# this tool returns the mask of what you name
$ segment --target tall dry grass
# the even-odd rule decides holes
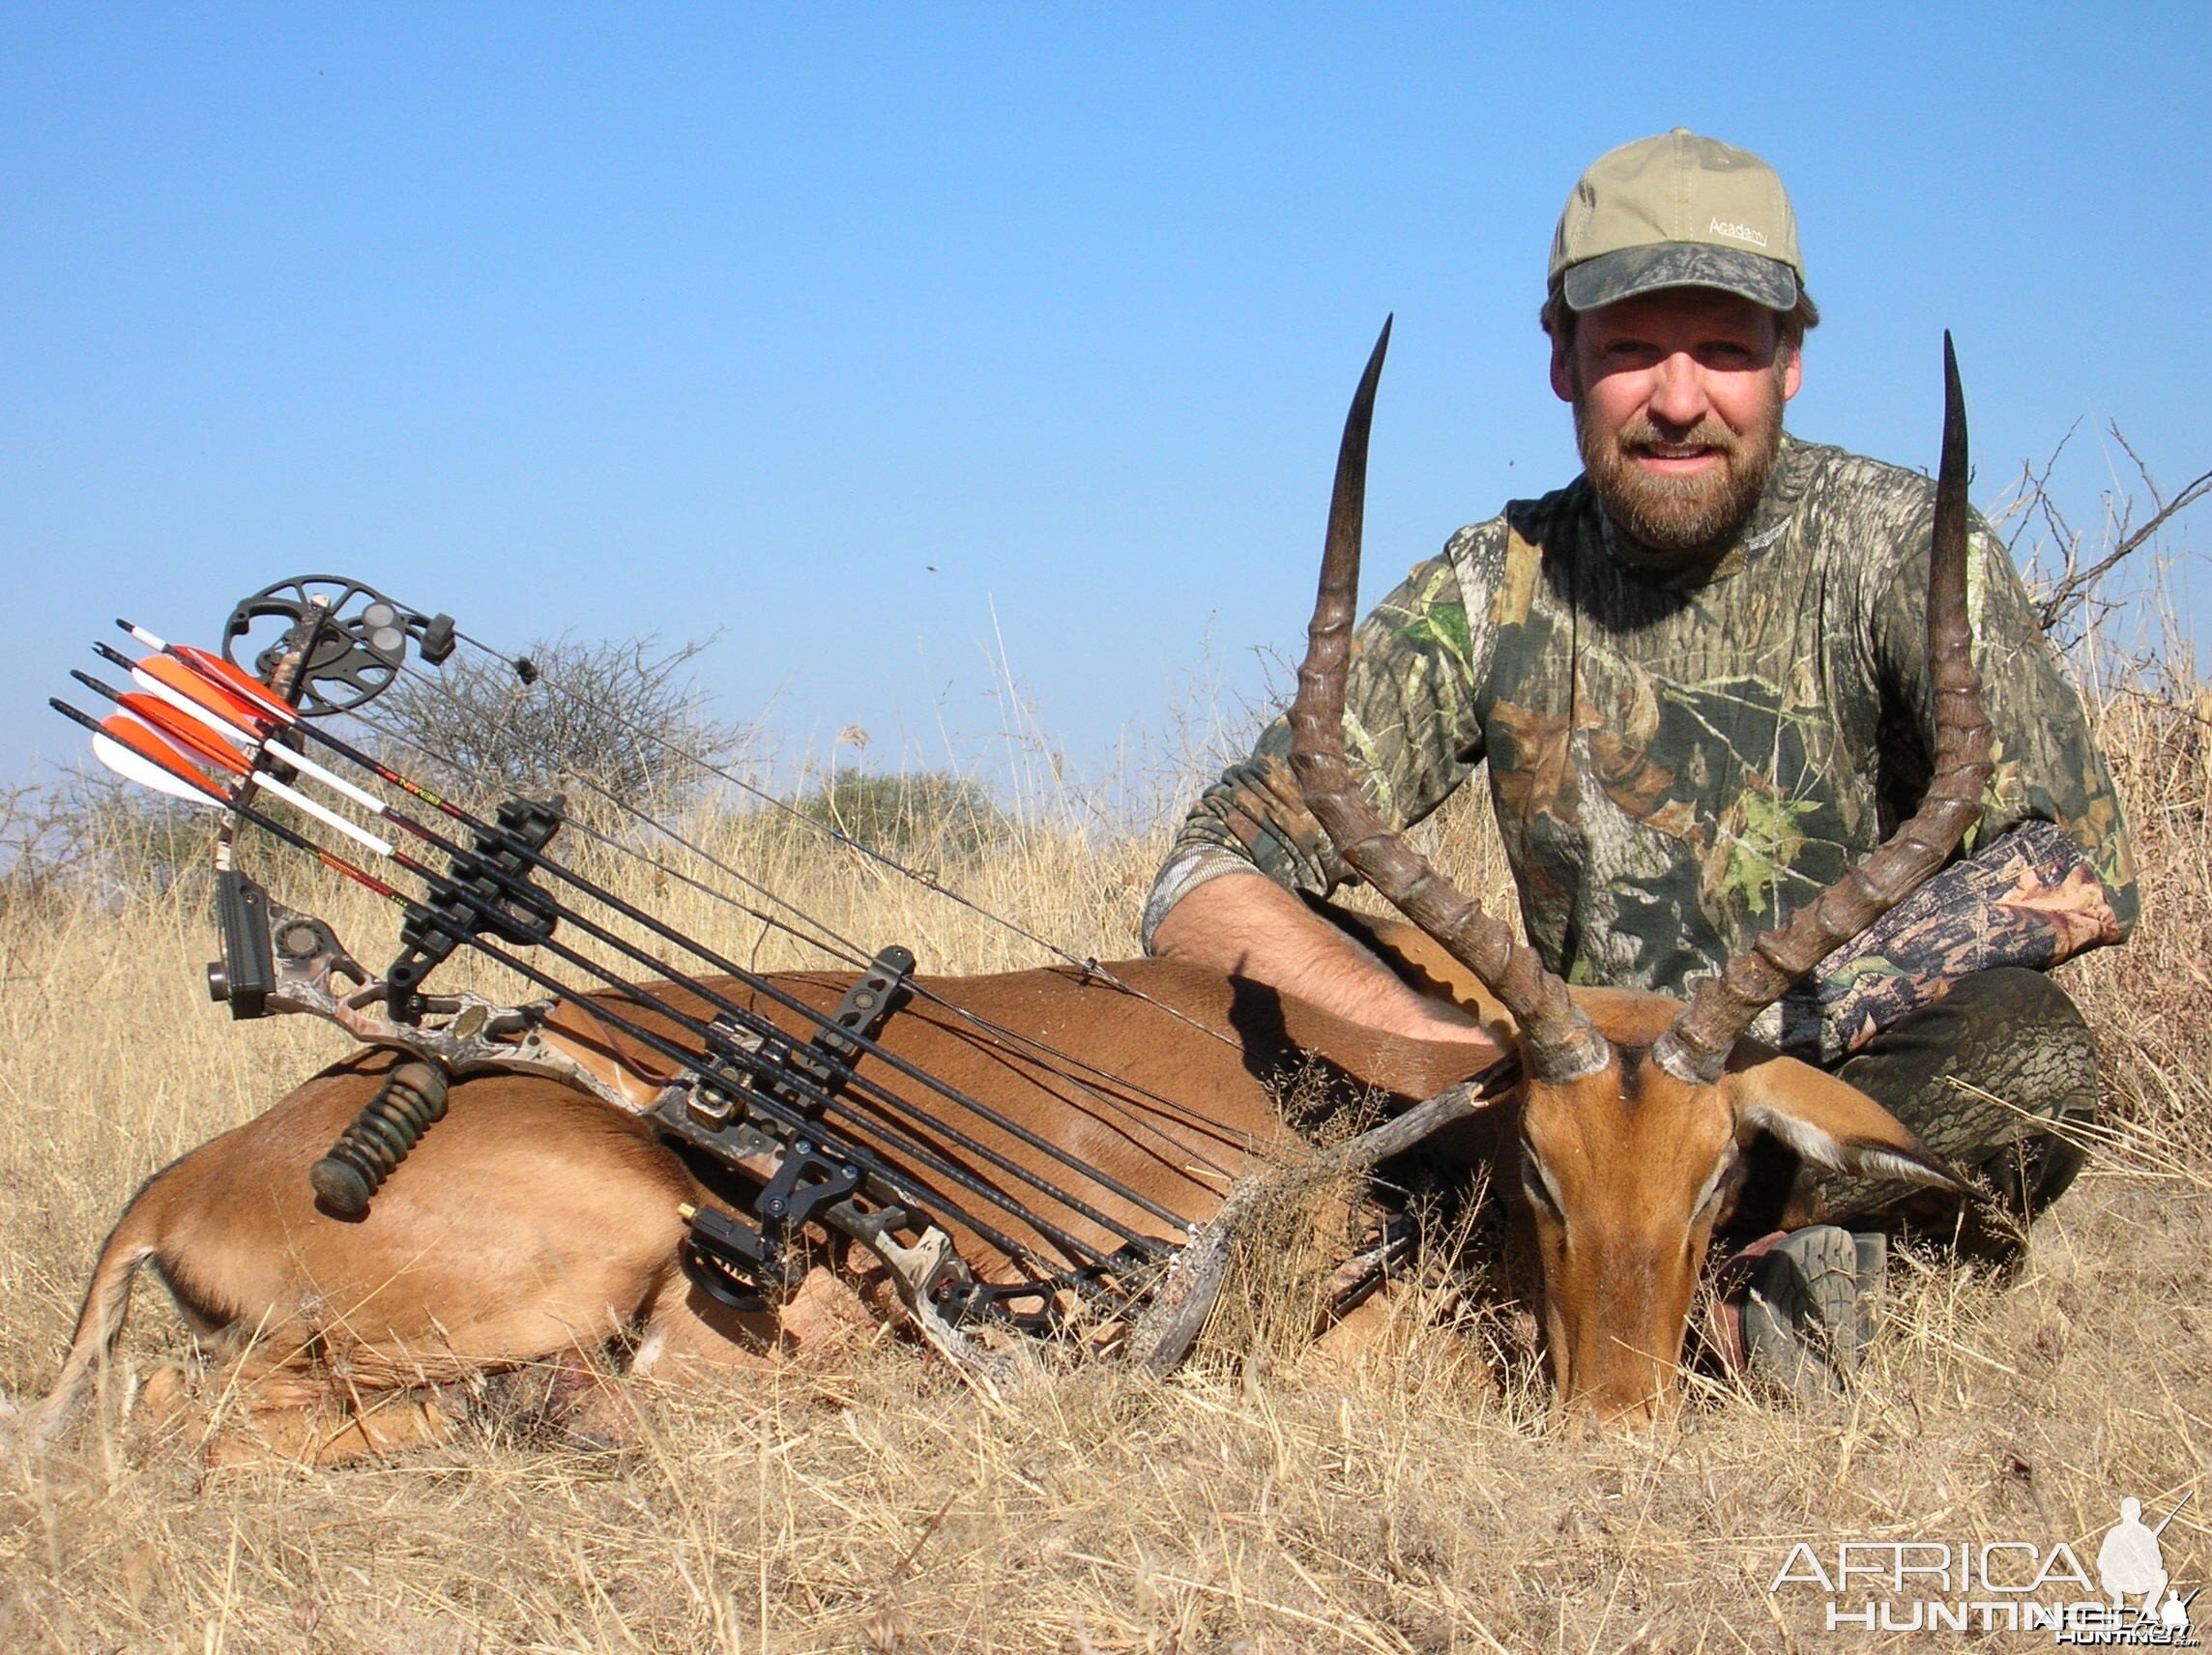
[[[2205,1222],[2212,1178],[2211,1003],[2212,696],[2171,661],[2130,661],[2089,640],[2094,714],[2134,819],[2147,915],[2136,944],[2067,968],[2105,1042],[2111,1124],[2076,1190],[2042,1223],[2025,1271],[2001,1283],[1923,1256],[1900,1261],[1872,1369],[1850,1399],[1806,1408],[1713,1390],[1651,1440],[1558,1437],[1513,1327],[1461,1313],[1447,1288],[1404,1298],[1379,1346],[1356,1362],[1305,1343],[1295,1248],[1266,1249],[1188,1374],[1162,1384],[1101,1369],[1058,1372],[988,1404],[891,1336],[839,1363],[684,1391],[639,1386],[637,1443],[605,1452],[537,1439],[520,1417],[490,1407],[450,1447],[358,1469],[203,1473],[186,1447],[145,1445],[124,1421],[125,1385],[55,1457],[0,1468],[0,1647],[24,1650],[634,1651],[1767,1650],[1954,1647],[1951,1637],[1824,1632],[1818,1596],[1764,1590],[1797,1539],[2067,1540],[2087,1557],[2127,1494],[2162,1511],[2204,1484],[2212,1387]],[[213,938],[199,886],[14,885],[0,921],[0,1091],[13,1128],[0,1143],[0,1381],[21,1396],[50,1379],[97,1243],[138,1181],[179,1152],[259,1110],[344,1047],[332,1029],[295,1018],[234,1028],[197,987]],[[762,816],[694,822],[707,848],[864,948],[904,941],[935,971],[992,971],[1038,963],[1036,945],[856,856]],[[1110,838],[1031,812],[1005,844],[939,872],[981,904],[1079,955],[1124,956],[1166,825]],[[663,873],[579,845],[578,858],[672,920],[752,965],[817,966],[828,956]],[[287,859],[263,863],[278,894],[328,915],[373,964],[390,944],[389,910]],[[1495,899],[1504,888],[1477,809],[1455,809],[1433,828]],[[126,1366],[139,1372],[187,1346],[157,1290],[143,1290]],[[2165,1533],[2168,1566],[2185,1590],[2212,1575],[2201,1495]],[[671,867],[724,886],[727,878],[668,849]],[[1995,1633],[1966,1647],[2046,1643]]]

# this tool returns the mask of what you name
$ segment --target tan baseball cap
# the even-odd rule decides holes
[[[1786,311],[1797,305],[1803,274],[1793,213],[1779,176],[1760,157],[1678,128],[1613,149],[1593,162],[1574,187],[1560,217],[1550,255],[1548,280],[1560,285],[1567,305],[1578,312],[1662,288],[1703,285],[1734,293],[1774,310]]]

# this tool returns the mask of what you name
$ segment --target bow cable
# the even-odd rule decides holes
[[[909,979],[910,992],[1000,1043],[1012,1046],[1075,1088],[1132,1131],[1150,1134],[1167,1146],[1170,1155],[1149,1147],[1144,1152],[1185,1171],[1190,1162],[1223,1179],[1234,1177],[1232,1171],[1181,1143],[1083,1074],[1121,1089],[1194,1127],[1221,1134],[1219,1124],[1183,1102],[1137,1084],[1091,1060],[957,1004],[922,981]],[[568,825],[588,837],[853,969],[866,969],[870,957],[859,944],[668,825],[578,771],[567,771],[563,779],[576,783],[611,806],[821,932],[819,937],[583,821],[571,819]],[[356,711],[351,716],[382,736],[451,769],[459,769],[454,759],[393,726]]]
[[[1092,958],[1077,955],[941,882],[934,874],[911,868],[832,825],[819,821],[728,769],[687,749],[650,726],[632,721],[533,668],[530,676],[524,678],[521,661],[456,628],[455,637],[512,670],[526,683],[542,682],[570,700],[591,705],[595,714],[765,802],[771,807],[930,891],[955,903],[1120,991],[1153,1006],[1232,1047],[1238,1043],[1180,1010],[1140,991]]]

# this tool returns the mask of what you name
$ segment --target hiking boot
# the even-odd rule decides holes
[[[1842,1228],[1822,1225],[1792,1232],[1753,1261],[1740,1312],[1741,1342],[1747,1371],[1800,1398],[1808,1399],[1840,1390],[1856,1369],[1873,1333],[1872,1303],[1885,1251],[1884,1237],[1869,1234],[1863,1292],[1861,1239]]]

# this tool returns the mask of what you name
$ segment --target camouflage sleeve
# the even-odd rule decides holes
[[[2005,965],[2044,969],[2086,948],[2121,940],[2121,925],[2079,841],[2059,826],[2031,820],[1943,870],[1863,934],[1838,949],[1790,990],[1782,1002],[1777,1046],[1830,1066],[1900,1017],[1935,1002],[1962,977]]]
[[[1466,779],[1482,756],[1478,700],[1489,653],[1488,630],[1477,636],[1468,617],[1488,614],[1487,595],[1470,593],[1502,558],[1505,529],[1500,518],[1455,535],[1441,557],[1424,561],[1357,625],[1347,682],[1346,744],[1369,798],[1387,821],[1403,827],[1422,820]],[[1221,873],[1256,871],[1291,889],[1324,895],[1355,877],[1328,843],[1325,833],[1305,807],[1288,763],[1291,740],[1287,719],[1278,716],[1263,733],[1249,757],[1228,768],[1203,794],[1184,821],[1146,906],[1143,933],[1148,946],[1159,919],[1189,890]]]
[[[2045,822],[2061,828],[2079,848],[2085,872],[2101,884],[2113,934],[2088,936],[2056,958],[2100,942],[2123,940],[2139,913],[2134,865],[2120,806],[2109,770],[2093,740],[2079,695],[2036,623],[2025,590],[2000,543],[1977,515],[1973,529],[1968,579],[1976,659],[1982,682],[1984,705],[1994,729],[1994,769],[1984,794],[1982,822],[1966,837],[1968,855],[1993,846],[2024,822]],[[1926,517],[1917,535],[1922,548],[1878,595],[1872,633],[1886,704],[1913,711],[1883,730],[1883,754],[1897,766],[1890,806],[1900,819],[1916,807],[1932,768],[1931,696],[1926,658]]]

